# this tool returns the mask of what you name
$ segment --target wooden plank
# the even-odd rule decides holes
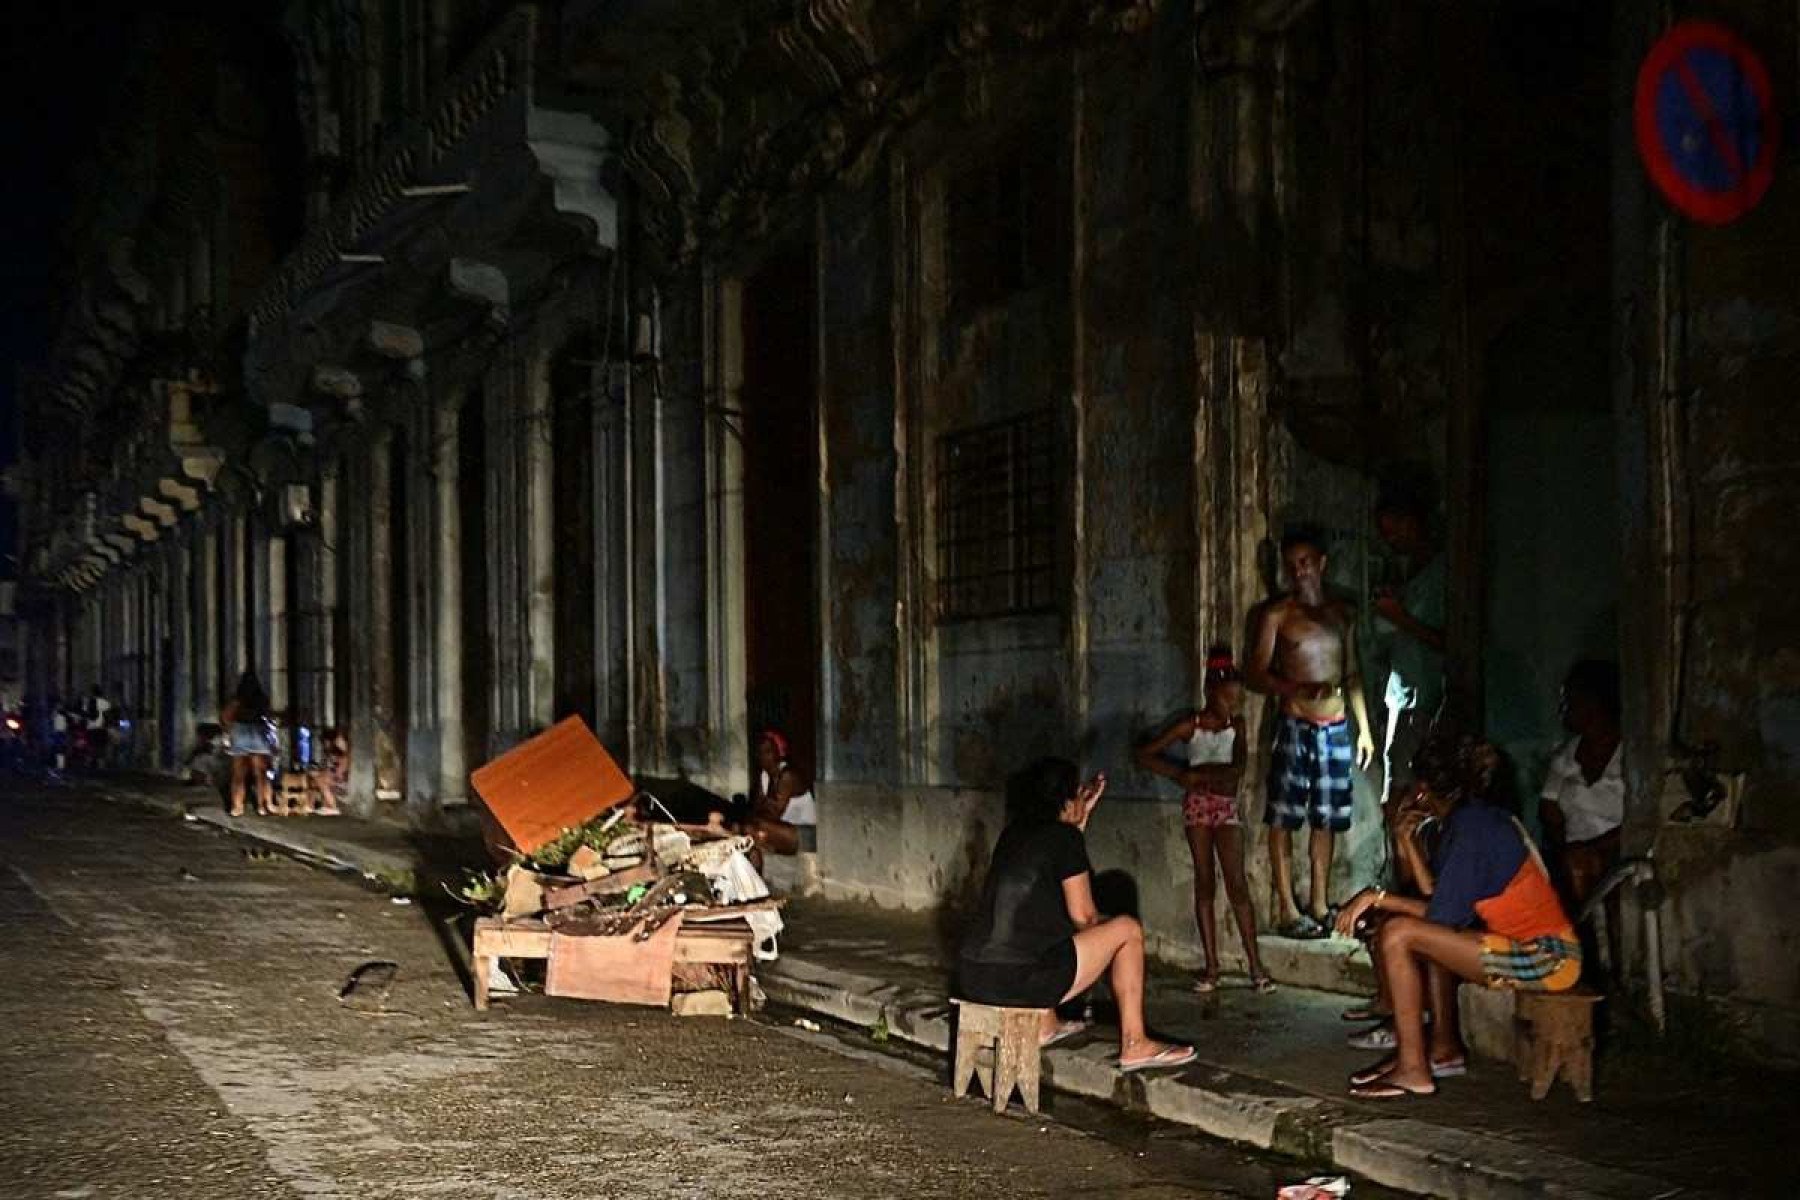
[[[762,900],[752,901],[740,904],[720,907],[686,911],[686,920],[691,924],[713,923],[740,920],[744,914],[766,911],[778,911],[784,905],[781,898],[772,897]]]
[[[647,862],[594,880],[547,890],[544,896],[544,907],[550,911],[570,907],[594,896],[622,894],[640,883],[653,883],[660,877],[657,869]]]
[[[481,767],[471,774],[471,782],[482,803],[492,851],[503,853],[508,850],[527,855],[555,838],[565,829],[581,826],[600,814],[629,800],[637,790],[578,715],[570,717]]]
[[[474,938],[474,954],[495,957],[528,958],[543,958],[549,955],[551,931],[541,924],[505,924],[486,917],[477,922]]]
[[[707,931],[708,936],[696,936],[699,931],[684,928],[675,945],[674,962],[750,966],[755,936],[747,929],[728,937],[718,935],[719,930]]]

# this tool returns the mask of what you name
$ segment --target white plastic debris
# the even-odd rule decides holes
[[[1315,1176],[1302,1183],[1283,1186],[1277,1193],[1277,1200],[1340,1200],[1350,1192],[1350,1185],[1346,1177]]]
[[[794,1020],[794,1026],[808,1032],[815,1033],[821,1032],[822,1027],[817,1022],[807,1018],[801,1017]]]

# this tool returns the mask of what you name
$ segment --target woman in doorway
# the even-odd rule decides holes
[[[1194,906],[1206,964],[1193,989],[1203,995],[1217,990],[1220,972],[1215,907],[1215,857],[1242,941],[1252,987],[1263,993],[1274,991],[1274,984],[1261,964],[1256,936],[1255,917],[1245,871],[1242,823],[1237,796],[1248,749],[1241,712],[1242,684],[1229,647],[1221,645],[1209,650],[1204,683],[1205,708],[1175,722],[1137,752],[1137,763],[1143,768],[1172,780],[1184,788],[1183,819],[1194,866]],[[1179,744],[1186,762],[1171,761],[1167,752]]]
[[[270,775],[271,745],[269,725],[269,699],[253,671],[245,671],[239,678],[232,697],[220,715],[228,737],[227,753],[231,760],[230,799],[230,816],[243,816],[246,792],[250,781],[254,776],[258,815],[268,815],[273,811]]]
[[[755,862],[760,868],[763,853],[790,855],[813,852],[817,820],[817,805],[808,782],[789,761],[789,745],[786,736],[778,730],[768,728],[759,735],[756,745],[756,771],[749,803],[746,831],[755,841]]]
[[[955,990],[959,997],[982,1004],[1045,1009],[1039,1043],[1046,1046],[1082,1031],[1082,1022],[1058,1022],[1054,1008],[1088,990],[1105,974],[1118,1007],[1121,1036],[1119,1066],[1126,1072],[1184,1065],[1196,1057],[1192,1047],[1162,1043],[1147,1036],[1143,1014],[1145,966],[1144,933],[1138,921],[1128,916],[1101,917],[1095,906],[1084,832],[1105,787],[1104,775],[1079,784],[1076,766],[1064,758],[1042,758],[1024,769],[1009,782],[1010,818],[994,849],[977,914],[960,949]]]
[[[1615,663],[1597,660],[1575,662],[1563,681],[1560,709],[1565,728],[1572,736],[1552,758],[1541,794],[1540,815],[1546,842],[1561,872],[1571,909],[1578,912],[1603,878],[1619,862],[1624,806],[1621,749],[1619,672]],[[1606,953],[1602,956],[1607,964],[1617,963],[1618,893],[1614,892],[1606,900]]]

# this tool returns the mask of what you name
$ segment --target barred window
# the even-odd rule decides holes
[[[938,619],[944,621],[1049,611],[1055,609],[1054,413],[1048,408],[1003,421],[947,433],[937,440],[938,525]]]

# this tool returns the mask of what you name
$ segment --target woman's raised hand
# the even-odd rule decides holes
[[[1085,828],[1087,821],[1100,799],[1107,785],[1107,779],[1104,773],[1099,773],[1078,787],[1075,798],[1081,811],[1080,827]]]

